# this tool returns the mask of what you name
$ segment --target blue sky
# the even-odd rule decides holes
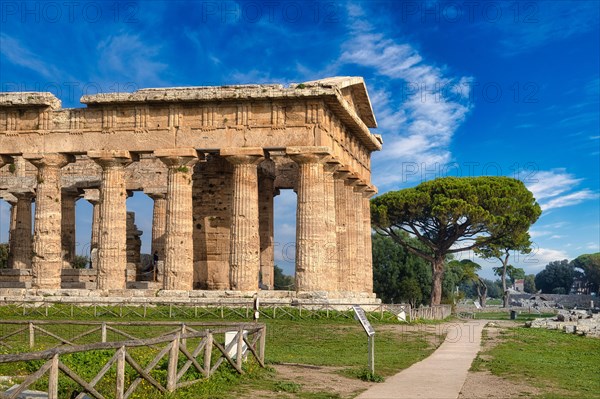
[[[243,83],[292,83],[339,75],[364,76],[379,125],[373,132],[384,136],[384,149],[373,155],[373,179],[381,193],[415,185],[425,180],[448,175],[506,175],[521,178],[534,193],[545,212],[531,230],[535,246],[533,254],[517,257],[516,264],[535,274],[549,262],[600,250],[600,233],[599,6],[598,1],[485,1],[303,2],[286,0],[275,2],[154,1],[140,2],[37,2],[3,1],[0,5],[0,82],[2,91],[51,91],[61,99],[64,107],[78,107],[81,94],[132,90],[144,87],[211,85]],[[295,193],[284,190],[276,199],[276,258],[288,273],[293,272],[293,258]],[[144,250],[148,253],[151,230],[151,200],[139,193],[128,200],[128,209],[137,212],[137,224],[144,232]],[[91,206],[80,199],[77,206],[79,251],[86,252]],[[7,204],[0,205],[0,240],[6,241]],[[491,277],[492,262],[482,261],[485,277]]]

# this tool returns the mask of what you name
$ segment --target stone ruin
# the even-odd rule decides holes
[[[382,139],[368,130],[377,126],[364,81],[359,77],[334,77],[285,87],[279,84],[143,89],[136,92],[88,95],[81,97],[84,108],[64,109],[52,94],[39,92],[0,93],[0,197],[11,204],[9,269],[0,269],[0,287],[6,295],[9,289],[52,290],[83,288],[115,293],[131,288],[172,291],[213,290],[253,292],[272,289],[274,276],[273,199],[283,188],[297,192],[296,233],[296,290],[300,293],[323,292],[332,297],[353,297],[373,298],[369,198],[377,192],[371,181],[370,154],[381,149]],[[158,251],[162,268],[157,283],[142,277],[140,271],[140,233],[126,207],[126,198],[134,191],[142,191],[153,199],[152,252]],[[71,264],[75,255],[75,203],[82,199],[94,205],[90,249],[97,255],[91,269],[72,269]],[[36,204],[32,227],[32,202]]]
[[[537,328],[544,328],[554,330],[561,330],[567,333],[590,336],[600,338],[600,313],[594,313],[583,310],[571,310],[569,311],[560,311],[555,317],[547,318],[540,318],[526,322],[526,327]]]

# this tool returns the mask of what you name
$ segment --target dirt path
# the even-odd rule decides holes
[[[509,381],[500,377],[493,375],[488,371],[469,371],[464,384],[458,397],[460,399],[479,399],[483,398],[496,399],[524,398],[534,396],[541,392],[536,388],[521,382]],[[484,352],[496,346],[500,341],[499,336],[502,329],[513,327],[522,324],[510,321],[495,321],[487,325],[485,329],[485,337],[483,338],[480,352]],[[484,354],[479,356],[485,358]]]

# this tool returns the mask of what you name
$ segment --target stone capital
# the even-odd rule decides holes
[[[299,163],[322,163],[326,162],[330,160],[330,151],[328,147],[314,147],[303,146],[299,147],[286,147],[286,153],[294,162]]]
[[[366,198],[371,198],[375,195],[378,193],[376,192],[378,192],[376,187],[372,185],[370,185],[369,184],[363,193],[363,197]]]
[[[154,156],[158,158],[168,167],[182,167],[193,166],[198,160],[198,154],[196,150],[192,148],[175,148],[171,149],[160,149],[154,151]]]
[[[134,155],[132,155],[129,151],[123,150],[92,150],[87,153],[88,157],[100,165],[103,169],[113,167],[119,166],[124,167],[128,165],[132,162],[138,158]]]
[[[257,165],[264,160],[264,150],[259,147],[240,147],[238,148],[225,148],[220,150],[220,155],[233,165],[248,164],[252,164]]]
[[[370,187],[367,185],[363,182],[359,180],[353,185],[354,192],[357,193],[363,193]]]
[[[75,158],[72,154],[50,153],[31,153],[27,154],[23,154],[23,158],[27,160],[31,163],[38,168],[48,167],[52,167],[61,168],[69,163],[75,162]]]
[[[166,192],[148,192],[144,191],[144,193],[152,199],[154,200],[165,199],[166,197]]]
[[[31,191],[20,191],[18,192],[11,192],[12,195],[18,199],[16,200],[28,200],[33,201],[34,197],[35,199],[35,194]]]
[[[264,159],[259,165],[258,171],[259,171],[261,177],[273,179],[275,179],[276,175],[276,166],[274,162],[270,159]]]

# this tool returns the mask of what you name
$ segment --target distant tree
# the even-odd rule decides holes
[[[274,290],[294,290],[294,277],[284,274],[282,269],[276,265],[274,267]]]
[[[589,289],[591,293],[599,293],[600,287],[600,252],[598,253],[581,255],[572,261],[571,264],[575,270],[581,273],[581,277]]]
[[[575,275],[574,268],[566,258],[565,260],[551,262],[540,272],[535,277],[535,284],[537,288],[542,290],[543,293],[569,293]]]
[[[421,304],[423,296],[420,285],[414,277],[410,277],[402,280],[399,285],[399,295],[401,300],[410,304],[412,308],[417,307]]]
[[[445,263],[447,255],[478,248],[484,245],[506,239],[528,230],[529,226],[538,218],[541,211],[533,196],[520,181],[508,177],[492,176],[480,177],[446,177],[424,182],[415,187],[386,193],[371,200],[371,209],[373,226],[379,234],[388,236],[408,251],[424,259],[430,263],[432,271],[432,287],[430,297],[431,304],[440,304],[442,297],[442,286]],[[405,232],[419,240],[426,248],[415,247],[411,242],[407,241],[401,231]]]
[[[9,243],[0,243],[0,268],[4,268],[8,267]]]
[[[448,263],[448,270],[452,270],[458,277],[458,286],[464,289],[466,296],[471,297],[476,296],[482,306],[485,306],[487,291],[487,286],[477,273],[482,269],[480,265],[468,259],[464,259],[460,261],[454,259]]]
[[[421,294],[421,299],[417,301],[420,305],[425,299],[422,294],[430,291],[431,283],[431,273],[430,268],[426,261],[419,257],[410,253],[401,246],[398,245],[389,237],[376,234],[372,238],[373,269],[374,291],[382,300],[385,303],[399,303],[407,300],[407,295],[402,291],[413,283],[406,283],[403,286],[403,281],[409,280],[417,283]],[[414,246],[421,246],[420,242],[414,238],[406,237],[407,240],[412,240]],[[417,295],[412,295],[411,298],[416,299]]]
[[[533,294],[537,292],[537,290],[535,282],[535,276],[534,274],[530,274],[525,276],[524,281],[524,292]]]
[[[510,284],[513,285],[515,284],[516,280],[521,280],[525,278],[525,272],[523,268],[518,268],[513,266],[509,269],[507,269],[507,275],[509,278]]]
[[[506,236],[494,242],[491,242],[475,250],[477,254],[484,258],[494,258],[500,261],[501,266],[494,269],[496,275],[500,276],[502,284],[503,296],[503,307],[509,307],[509,292],[507,288],[506,279],[507,275],[512,275],[517,272],[514,266],[508,264],[511,252],[526,254],[531,252],[531,244],[530,236],[528,232],[529,226],[509,236]],[[531,218],[533,224],[541,213],[540,207],[536,205],[535,216]],[[524,271],[521,269],[522,273],[524,277]]]
[[[502,298],[502,285],[500,281],[500,280],[493,281],[488,279],[482,279],[485,284],[487,288],[487,297],[494,298]]]
[[[71,261],[71,266],[76,269],[82,269],[86,268],[89,263],[89,258],[86,256],[79,255],[75,255],[75,256],[72,262]]]

